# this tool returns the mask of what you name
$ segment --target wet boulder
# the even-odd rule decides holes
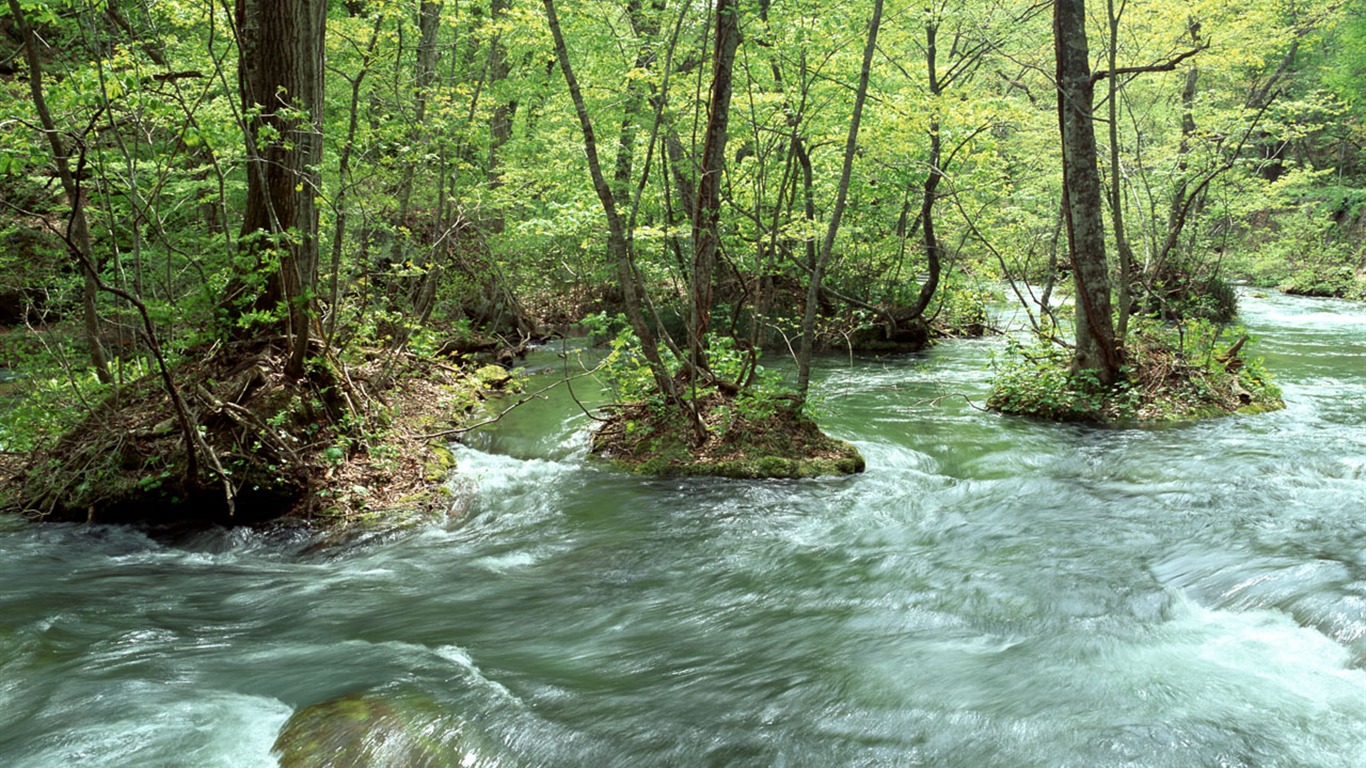
[[[446,768],[453,766],[488,768],[516,765],[502,746],[421,692],[405,691],[394,693],[351,693],[299,709],[282,727],[273,748],[282,768]]]

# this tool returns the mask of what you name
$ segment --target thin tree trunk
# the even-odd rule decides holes
[[[51,151],[55,167],[71,209],[68,242],[75,252],[78,267],[83,277],[83,291],[84,327],[91,363],[100,382],[111,385],[114,381],[100,337],[100,320],[97,307],[98,281],[87,219],[84,212],[84,198],[77,179],[70,166],[70,154],[63,142],[47,104],[43,84],[43,71],[36,35],[18,0],[8,0],[11,13],[23,36],[26,60],[29,70],[30,93]]]
[[[418,9],[419,37],[415,67],[415,89],[413,95],[413,120],[409,128],[408,140],[415,146],[419,146],[425,141],[424,126],[430,90],[436,79],[437,43],[443,6],[441,1],[421,0]],[[405,249],[416,228],[410,228],[411,201],[416,170],[416,162],[405,162],[396,197],[398,202],[394,237],[389,258],[395,265],[405,262]],[[417,317],[425,314],[424,299],[430,292],[428,286],[434,275],[430,270],[408,287],[409,307]],[[427,249],[421,249],[416,259],[426,266],[428,254]],[[395,337],[398,347],[406,342],[408,332],[404,331]],[[435,227],[439,222],[430,222],[429,226]]]
[[[382,24],[382,17],[377,17],[363,56],[361,69],[351,80],[351,95],[349,110],[347,134],[341,148],[338,166],[338,187],[333,203],[336,209],[331,248],[331,261],[329,281],[329,312],[325,339],[329,347],[333,343],[339,314],[341,257],[349,220],[348,197],[351,180],[350,167],[358,125],[361,88],[372,62]]]
[[[933,21],[926,24],[926,58],[929,89],[934,102],[930,117],[929,134],[930,141],[929,168],[922,190],[922,202],[920,216],[920,227],[927,264],[928,275],[918,294],[916,303],[907,317],[897,319],[915,319],[923,315],[937,291],[942,269],[942,254],[934,224],[934,206],[937,200],[937,188],[943,176],[942,161],[942,144],[939,102],[943,87],[938,74],[937,59],[937,43],[938,23]]]
[[[1191,151],[1191,143],[1197,127],[1194,118],[1194,104],[1197,93],[1199,76],[1199,67],[1192,65],[1186,73],[1181,98],[1181,136],[1178,147],[1177,168],[1180,173],[1180,180],[1173,197],[1168,216],[1167,232],[1178,231],[1184,227],[1187,214],[1199,213],[1196,205],[1187,206],[1186,202],[1190,181],[1185,174],[1189,167],[1189,155]],[[1193,42],[1197,45],[1203,44],[1194,25],[1191,31]]]
[[[1126,338],[1133,300],[1132,289],[1135,280],[1133,251],[1127,235],[1124,220],[1123,175],[1120,163],[1118,118],[1119,78],[1113,76],[1108,79],[1109,160],[1111,181],[1109,190],[1112,225],[1120,268],[1120,280],[1117,293],[1119,305],[1116,332],[1116,343],[1121,349]],[[1118,69],[1117,56],[1119,23],[1122,9],[1117,11],[1114,0],[1107,0],[1107,10],[1109,29],[1108,64],[1110,73]]]
[[[707,128],[705,133],[692,230],[694,248],[690,284],[690,314],[688,348],[690,369],[694,377],[707,369],[705,337],[710,325],[713,296],[713,283],[719,245],[720,191],[727,137],[735,55],[739,40],[738,0],[716,0],[713,69]]]
[[[415,90],[413,94],[414,113],[409,139],[414,142],[420,142],[430,89],[436,78],[437,39],[442,3],[422,0],[418,10],[419,41],[417,49],[418,53],[415,66]],[[404,167],[397,194],[400,224],[404,222],[408,214],[416,164],[408,161]],[[399,255],[402,246],[396,242],[395,260]]]
[[[517,101],[509,99],[498,99],[490,117],[489,128],[490,135],[487,162],[487,176],[489,189],[497,189],[503,185],[502,173],[499,162],[499,155],[504,145],[511,139],[513,119],[517,109]],[[499,33],[495,33],[490,41],[488,87],[497,98],[497,86],[508,77],[510,71],[504,46]],[[491,18],[496,26],[503,18],[508,10],[509,0],[491,0]],[[496,209],[488,225],[491,232],[501,233],[505,226],[502,212]]]
[[[814,344],[815,322],[825,270],[830,260],[846,202],[860,125],[883,8],[883,0],[875,0],[864,52],[857,90],[844,152],[843,164],[836,198],[822,246],[810,278],[802,326],[801,343],[798,356],[798,370],[797,393],[799,402],[804,404],[808,393]]]
[[[676,387],[659,353],[658,342],[644,315],[643,287],[636,273],[632,248],[621,217],[615,192],[603,172],[597,149],[596,135],[576,76],[572,66],[553,0],[542,0],[554,42],[555,53],[576,111],[584,141],[584,147],[594,188],[603,207],[608,226],[608,251],[616,268],[625,303],[625,313],[638,339],[659,391],[668,399],[676,399]]]

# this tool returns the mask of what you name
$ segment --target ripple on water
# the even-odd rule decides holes
[[[1366,584],[1360,579],[1362,550],[1355,548],[1346,553],[1356,560],[1293,557],[1271,554],[1250,558],[1247,553],[1226,551],[1210,552],[1190,547],[1152,565],[1153,575],[1164,584],[1181,589],[1199,604],[1219,609],[1250,612],[1267,611],[1278,612],[1340,644],[1352,654],[1354,666],[1361,667],[1366,659]]]

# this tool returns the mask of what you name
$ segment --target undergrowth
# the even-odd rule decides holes
[[[599,369],[616,402],[607,420],[593,437],[592,453],[608,457],[619,468],[650,475],[699,475],[753,478],[794,478],[857,473],[864,469],[864,460],[852,444],[825,435],[810,416],[808,402],[800,402],[782,375],[758,365],[759,350],[744,350],[730,337],[712,336],[707,358],[713,383],[681,387],[681,395],[674,401],[665,401],[630,329],[622,329],[611,341],[612,351]],[[660,350],[667,370],[684,370],[680,360],[666,350]]]
[[[1242,412],[1258,412],[1283,408],[1280,392],[1259,359],[1240,356],[1248,337],[1242,328],[1217,325],[1200,319],[1169,325],[1145,319],[1132,325],[1126,348],[1127,362],[1117,383],[1105,387],[1093,371],[1071,371],[1071,351],[1045,337],[1026,342],[1011,340],[1007,353],[995,362],[997,369],[987,407],[1003,412],[1057,420],[1114,423],[1175,421]]]

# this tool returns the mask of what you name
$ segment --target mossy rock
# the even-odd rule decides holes
[[[490,364],[481,367],[474,371],[473,376],[484,389],[502,390],[512,388],[515,383],[513,375],[508,369],[496,364]]]
[[[1260,402],[1255,402],[1238,408],[1235,413],[1241,415],[1254,415],[1282,410],[1286,407],[1282,399],[1277,399]]]
[[[327,700],[298,710],[283,726],[273,747],[282,768],[447,768],[451,766],[511,766],[506,749],[425,695],[413,690],[394,694],[354,693]]]
[[[437,442],[430,442],[427,444],[428,458],[424,465],[424,477],[428,482],[438,483],[444,481],[458,463],[453,451],[444,444]]]
[[[753,459],[694,464],[694,474],[742,479],[792,479],[848,475],[864,471],[866,463],[861,454],[852,444],[845,443],[847,454],[838,458],[790,458],[778,456],[761,456]]]

